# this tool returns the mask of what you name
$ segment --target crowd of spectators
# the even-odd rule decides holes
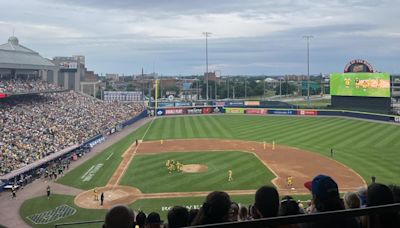
[[[18,94],[23,93],[27,93],[42,92],[49,91],[60,90],[63,89],[53,84],[48,83],[39,79],[40,78],[34,77],[28,79],[12,78],[7,78],[3,77],[1,78],[0,79],[0,93]]]
[[[366,207],[400,203],[399,198],[400,187],[396,186],[388,186],[377,183],[370,184],[367,188],[363,187],[357,192],[349,192],[344,195],[343,199],[340,197],[338,185],[331,177],[324,175],[318,175],[311,181],[304,184],[311,191],[312,199],[309,203],[304,205],[290,196],[284,196],[281,198],[275,188],[270,186],[264,186],[258,189],[254,198],[254,204],[249,206],[240,205],[231,201],[230,196],[226,192],[216,191],[210,193],[206,198],[201,208],[188,210],[186,207],[176,206],[169,210],[167,217],[167,221],[161,221],[159,213],[153,212],[148,215],[141,211],[136,214],[130,208],[123,205],[118,205],[110,209],[105,216],[104,228],[130,228],[134,227],[143,228],[176,228],[194,225],[206,225],[218,223],[244,221],[285,216],[305,214],[313,214],[324,212],[343,210],[349,210]],[[298,224],[289,224],[267,227],[290,228],[391,228],[400,227],[400,212],[389,213],[384,213],[355,217],[345,217],[333,218]]]
[[[22,95],[5,99],[0,99],[0,176],[22,167],[44,157],[74,145],[78,145],[94,136],[114,129],[118,124],[135,116],[144,109],[143,105],[131,103],[107,103],[88,96],[77,93],[73,91],[53,93],[48,93],[40,95]]]

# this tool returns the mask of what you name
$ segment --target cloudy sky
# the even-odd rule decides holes
[[[201,32],[207,31],[213,33],[209,38],[209,60],[210,70],[220,70],[223,75],[245,74],[249,75],[306,74],[306,41],[302,38],[305,34],[314,36],[310,43],[310,72],[314,74],[336,72],[341,72],[348,61],[355,58],[367,59],[377,70],[395,73],[400,73],[400,13],[400,0],[332,0],[328,1],[292,0],[132,0],[24,0],[18,1],[0,0],[1,11],[0,18],[0,43],[5,43],[15,27],[15,34],[22,44],[38,52],[45,57],[80,55],[86,55],[86,67],[100,73],[138,74],[143,66],[145,73],[154,71],[164,75],[177,75],[202,74],[205,70],[205,39]]]

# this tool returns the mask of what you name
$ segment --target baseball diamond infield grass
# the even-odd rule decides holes
[[[224,152],[199,152],[150,154],[144,155],[136,155],[122,179],[121,185],[133,186],[140,189],[143,193],[166,192],[188,192],[199,191],[222,190],[239,190],[256,189],[261,186],[266,184],[270,184],[272,179],[275,177],[254,154],[235,151],[226,151]],[[208,166],[207,172],[193,173],[184,173],[175,171],[170,174],[165,165],[166,161],[170,159],[177,161],[184,164],[200,164]],[[228,182],[228,169],[233,171],[233,182]]]

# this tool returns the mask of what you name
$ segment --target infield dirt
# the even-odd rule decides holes
[[[205,196],[210,192],[190,192],[158,193],[142,194],[140,190],[132,187],[120,186],[119,183],[135,154],[175,152],[194,152],[214,151],[217,153],[220,151],[240,151],[252,153],[260,159],[268,169],[272,171],[276,177],[272,182],[277,188],[281,195],[306,194],[310,192],[304,187],[304,183],[311,180],[315,176],[319,174],[325,174],[331,176],[338,184],[340,191],[355,191],[361,186],[366,186],[365,181],[356,172],[342,164],[334,160],[319,154],[281,145],[275,145],[275,149],[272,149],[272,145],[266,143],[264,148],[264,143],[251,141],[208,139],[192,139],[188,140],[170,140],[141,142],[137,147],[133,145],[123,154],[123,160],[118,167],[106,186],[98,188],[99,192],[105,192],[105,201],[104,206],[100,206],[100,202],[94,200],[93,190],[88,190],[76,196],[75,202],[79,207],[95,209],[104,208],[108,208],[118,203],[130,204],[139,199],[160,198],[188,197],[197,196]],[[236,195],[254,194],[255,190],[236,190],[232,191],[225,191],[229,194]],[[288,187],[287,182],[287,176],[293,176],[293,185]]]

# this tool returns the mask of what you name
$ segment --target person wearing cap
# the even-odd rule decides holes
[[[311,191],[312,195],[312,208],[311,213],[325,212],[329,211],[344,210],[344,204],[340,198],[338,186],[336,182],[329,176],[325,175],[318,175],[311,181],[305,183],[304,186]],[[304,227],[319,227],[332,228],[336,227],[345,228],[358,228],[359,226],[354,218],[336,218],[334,219],[327,219],[322,221],[318,221],[306,224]]]
[[[160,219],[160,215],[158,213],[154,212],[151,212],[147,217],[145,221],[145,228],[161,228],[163,224],[163,221]]]
[[[128,207],[124,205],[117,205],[113,207],[112,207],[107,213],[105,217],[105,221],[103,225],[103,228],[132,228],[134,225],[134,217],[135,219],[134,213],[131,208]]]

